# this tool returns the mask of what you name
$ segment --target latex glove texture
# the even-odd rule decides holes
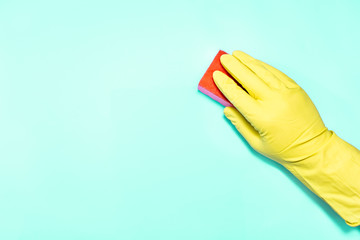
[[[304,90],[291,79],[278,70],[239,51],[235,51],[233,55],[222,55],[221,61],[226,70],[250,93],[248,94],[231,79],[220,71],[215,71],[213,77],[218,87],[236,108],[230,107],[225,108],[224,112],[226,116],[236,127],[249,143],[255,150],[272,159],[278,161],[299,161],[304,159],[313,154],[330,139],[331,134],[325,126],[316,108]]]
[[[213,73],[213,77],[217,86],[234,106],[224,108],[224,114],[232,123],[254,149],[260,153],[282,164],[288,169],[316,194],[323,199],[352,226],[360,225],[360,154],[359,150],[339,138],[334,132],[327,129],[322,120],[319,113],[311,100],[304,90],[294,81],[282,72],[275,68],[240,51],[234,51],[232,55],[226,54],[221,56],[220,60],[225,69],[229,72],[236,81],[242,85],[245,91],[226,75],[218,70]]]

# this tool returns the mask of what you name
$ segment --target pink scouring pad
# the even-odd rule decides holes
[[[198,86],[198,90],[221,104],[225,106],[233,106],[226,98],[217,87],[214,81],[212,76],[214,71],[218,70],[224,73],[230,77],[232,78],[233,77],[229,74],[228,74],[224,67],[221,65],[220,58],[223,54],[227,54],[227,53],[221,50],[217,53],[217,54],[205,73],[201,79]]]

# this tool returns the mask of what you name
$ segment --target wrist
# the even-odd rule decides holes
[[[305,132],[300,136],[290,145],[280,152],[273,156],[270,156],[270,158],[284,165],[289,165],[301,162],[306,161],[310,158],[319,153],[330,143],[333,137],[334,132],[329,130],[325,127],[321,130],[314,132],[316,131],[310,130]]]
[[[283,164],[291,172],[312,191],[326,202],[345,220],[348,225],[353,226],[360,225],[360,151],[350,144],[338,137],[334,132],[330,131],[331,136],[327,142],[319,148],[317,152],[302,161]]]

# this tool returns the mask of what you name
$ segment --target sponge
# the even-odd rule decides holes
[[[228,54],[227,53],[221,50],[217,53],[217,54],[205,73],[201,79],[198,86],[198,90],[216,101],[225,106],[233,106],[226,98],[217,87],[214,81],[212,76],[214,71],[218,70],[224,73],[230,77],[231,78],[233,77],[232,76],[228,74],[224,67],[221,64],[220,59],[221,55],[226,54]]]

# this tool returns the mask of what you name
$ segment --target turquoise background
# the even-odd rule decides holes
[[[164,240],[307,239],[360,239],[360,229],[347,226],[331,209],[280,166],[254,152],[223,116],[223,107],[196,90],[198,82],[219,49],[229,52],[239,49],[275,66],[297,81],[307,92],[318,108],[327,126],[343,138],[359,148],[359,110],[360,1],[321,1],[108,1],[44,1],[0,1],[0,239],[43,240],[113,240]]]

